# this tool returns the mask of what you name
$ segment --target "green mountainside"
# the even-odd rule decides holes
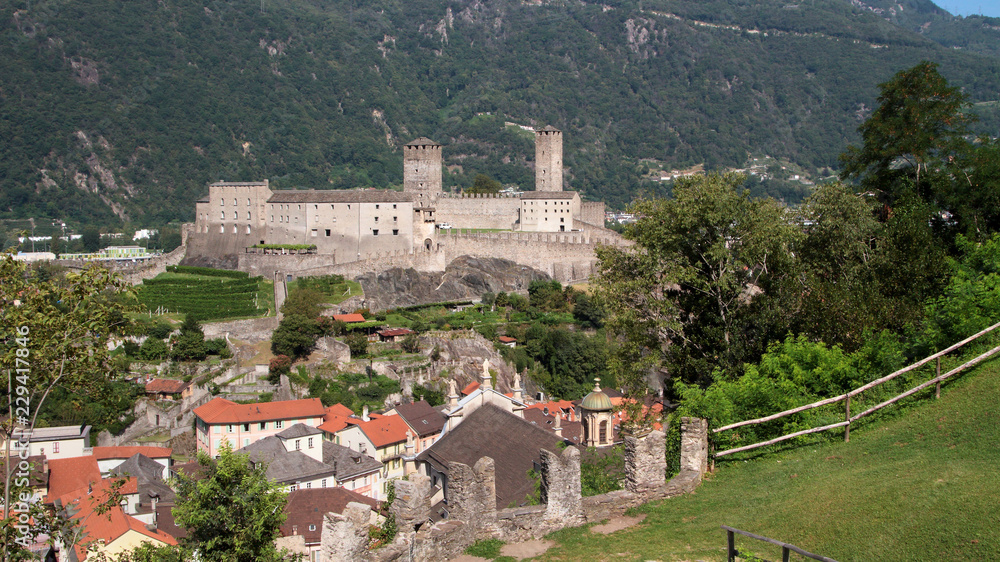
[[[968,93],[982,117],[979,129],[994,135],[1000,130],[1000,19],[955,18],[923,0],[884,7],[843,0],[816,0],[798,5],[770,0],[652,0],[597,3],[458,0],[289,0],[285,2],[37,0],[29,3],[0,2],[0,218],[53,217],[79,223],[154,225],[193,218],[193,201],[204,194],[206,182],[270,179],[274,187],[388,187],[402,184],[400,145],[424,135],[445,144],[446,186],[469,186],[477,173],[531,189],[532,136],[514,125],[553,125],[565,131],[565,160],[570,186],[619,208],[639,193],[662,188],[642,178],[649,165],[679,168],[704,163],[709,170],[744,164],[750,156],[771,156],[813,174],[828,173],[875,101],[877,84],[924,59],[941,63],[941,73]]]

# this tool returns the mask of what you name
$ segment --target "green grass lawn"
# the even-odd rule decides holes
[[[585,529],[568,529],[549,536],[560,543],[538,560],[725,560],[725,534],[719,527],[723,524],[796,545],[808,551],[840,560],[1000,560],[1000,407],[1000,362],[994,361],[972,371],[944,387],[940,401],[929,397],[852,431],[850,443],[844,443],[839,432],[826,440],[717,464],[717,470],[693,494],[649,504],[635,510],[648,516],[641,525],[607,536],[594,534]],[[770,560],[780,560],[780,548],[739,536],[736,548]],[[792,560],[805,560],[793,554]]]

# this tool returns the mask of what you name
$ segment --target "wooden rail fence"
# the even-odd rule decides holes
[[[836,560],[819,555],[813,554],[793,545],[737,529],[722,524],[721,528],[727,532],[727,554],[729,562],[735,562],[739,553],[735,546],[735,535],[738,534],[758,540],[776,545],[782,547],[782,562],[789,562],[791,551],[806,557],[824,562],[837,562]]]
[[[940,387],[942,381],[980,363],[1000,352],[1000,346],[995,347],[971,360],[943,374],[941,372],[941,357],[999,328],[999,322],[945,349],[883,377],[840,395],[760,418],[738,422],[711,430],[714,434],[750,425],[756,425],[805,411],[844,401],[844,421],[788,434],[769,440],[713,453],[715,458],[774,444],[804,435],[844,427],[845,441],[849,441],[851,423],[932,385],[936,386],[935,397],[940,397]],[[890,399],[882,402],[860,413],[851,416],[851,398],[935,360],[936,360],[936,376],[925,382]]]

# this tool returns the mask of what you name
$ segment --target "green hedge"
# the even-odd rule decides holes
[[[313,244],[257,244],[253,246],[253,248],[268,249],[302,250],[314,250],[318,247]]]

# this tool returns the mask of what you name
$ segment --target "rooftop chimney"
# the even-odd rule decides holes
[[[366,422],[370,421],[369,412],[369,407],[366,405],[363,406],[362,419],[365,423]]]

